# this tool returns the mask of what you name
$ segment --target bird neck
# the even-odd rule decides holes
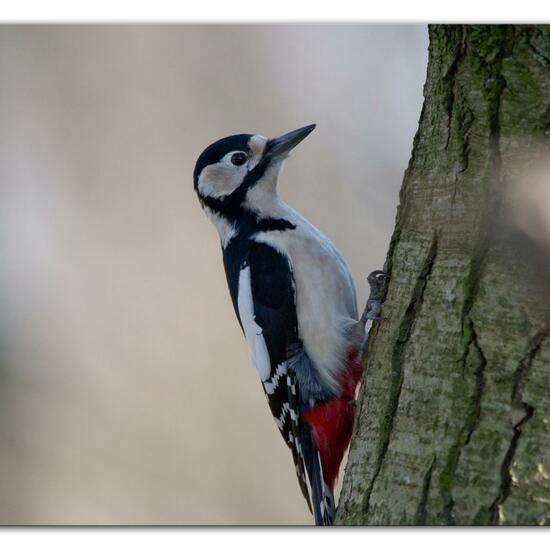
[[[265,218],[275,215],[280,209],[281,201],[278,196],[276,190],[276,182],[265,181],[261,180],[252,188],[248,192],[242,208],[246,212],[251,212],[259,218]]]

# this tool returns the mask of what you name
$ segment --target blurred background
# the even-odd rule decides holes
[[[366,276],[371,270],[382,267],[394,223],[400,185],[421,110],[428,41],[425,25],[210,25],[1,26],[0,35],[0,524],[312,524],[312,520],[298,487],[290,454],[272,419],[237,322],[226,286],[217,234],[201,210],[192,189],[192,170],[197,156],[211,141],[235,133],[261,133],[271,137],[313,122],[319,126],[289,160],[278,187],[283,198],[327,234],[348,260],[357,285],[360,310],[366,298]]]

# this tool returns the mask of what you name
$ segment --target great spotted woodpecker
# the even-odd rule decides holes
[[[355,290],[348,266],[334,245],[317,229],[278,197],[276,187],[281,168],[290,151],[314,129],[314,124],[269,140],[261,135],[241,134],[224,138],[207,147],[199,157],[194,170],[194,186],[202,206],[219,233],[228,285],[236,314],[249,346],[252,364],[257,369],[275,421],[292,454],[301,491],[313,512],[316,525],[329,525],[333,523],[335,507],[333,492],[340,464],[351,437],[356,389],[361,375],[360,350],[365,328],[358,319]],[[310,502],[307,478],[312,493]]]

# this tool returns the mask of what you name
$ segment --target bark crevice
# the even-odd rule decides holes
[[[471,413],[468,418],[466,426],[466,437],[464,442],[464,446],[469,444],[473,433],[478,425],[481,415],[481,403],[485,382],[485,369],[487,365],[487,360],[482,350],[473,323],[470,318],[471,344],[478,358],[478,368],[474,371],[475,381],[475,389],[470,408]]]
[[[416,511],[414,521],[415,525],[426,525],[427,513],[427,505],[429,492],[432,478],[432,474],[434,466],[436,462],[436,455],[434,455],[426,472],[423,482],[422,487],[421,498],[418,506]]]
[[[514,378],[512,392],[512,404],[518,406],[522,401],[523,389],[530,373],[531,367],[535,358],[539,352],[543,343],[547,339],[550,334],[550,328],[546,328],[536,334],[529,344],[528,349],[524,357],[519,362],[518,367],[514,373]]]
[[[464,35],[457,47],[453,60],[443,77],[446,89],[448,89],[448,92],[445,104],[447,115],[447,136],[445,146],[445,150],[447,150],[451,139],[453,116],[456,95],[457,79],[460,64],[465,55],[466,49],[466,44],[464,40]]]
[[[529,345],[526,353],[520,361],[514,375],[511,399],[512,411],[521,410],[522,416],[513,426],[511,440],[501,465],[501,481],[499,493],[489,508],[490,522],[495,525],[500,523],[501,518],[500,509],[511,493],[513,478],[511,469],[513,465],[519,440],[522,435],[524,426],[535,414],[535,407],[523,400],[523,391],[531,370],[532,365],[544,342],[550,334],[550,328],[545,328],[534,336]]]
[[[522,428],[533,416],[535,412],[535,408],[527,403],[522,403],[525,413],[519,422],[513,426],[513,434],[508,448],[501,466],[501,483],[499,493],[493,502],[489,509],[490,524],[497,525],[500,523],[500,510],[502,505],[511,493],[513,479],[511,470],[516,452],[519,440],[522,434]]]
[[[468,362],[473,362],[476,366],[473,372],[474,376],[474,386],[464,422],[453,445],[449,449],[445,465],[440,477],[440,489],[444,504],[442,512],[444,523],[451,525],[455,525],[454,510],[455,503],[452,493],[456,472],[463,448],[470,443],[472,435],[479,424],[481,416],[481,406],[485,382],[485,369],[487,365],[487,360],[481,348],[472,319],[468,318],[467,323],[469,336],[462,359],[462,372],[464,377]]]

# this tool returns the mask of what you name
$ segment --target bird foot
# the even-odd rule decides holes
[[[385,319],[385,317],[381,316],[382,315],[376,316],[372,315],[372,313],[370,312],[368,312],[365,319],[375,321],[380,321]]]
[[[376,270],[369,274],[367,279],[370,287],[370,293],[363,313],[361,319],[365,324],[367,320],[375,321],[380,321],[384,318],[380,315],[381,309],[381,301],[387,279],[387,275],[384,271]]]

